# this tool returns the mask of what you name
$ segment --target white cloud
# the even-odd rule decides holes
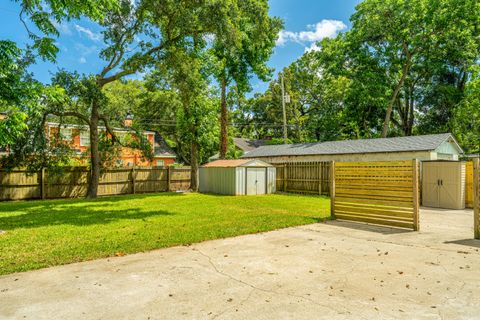
[[[52,21],[52,23],[57,30],[58,30],[60,34],[67,35],[71,35],[72,33],[72,32],[69,25],[67,23],[63,22],[64,23],[59,23],[55,21]]]
[[[306,47],[305,50],[305,52],[307,52],[320,51],[321,47],[316,43],[313,43],[310,47]]]
[[[102,35],[98,33],[96,33],[85,27],[83,27],[77,24],[75,24],[75,29],[80,33],[84,33],[90,40],[95,41],[99,41],[102,39]]]
[[[296,42],[306,46],[310,44],[310,47],[306,48],[306,51],[317,50],[320,48],[315,43],[325,38],[333,38],[337,36],[339,32],[346,29],[348,27],[342,21],[336,20],[324,20],[312,25],[307,25],[307,30],[299,32],[295,32],[282,30],[279,34],[276,44],[280,46],[284,46],[288,41]]]
[[[82,57],[79,59],[79,63],[83,64],[87,62],[85,57]]]

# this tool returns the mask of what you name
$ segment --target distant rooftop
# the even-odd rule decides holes
[[[258,140],[257,139],[237,138],[233,138],[235,146],[244,151],[245,152],[249,152],[258,148],[259,147],[263,146],[266,144],[267,140],[262,139]]]
[[[353,154],[370,153],[400,152],[423,151],[432,151],[437,149],[440,145],[446,141],[452,141],[458,149],[460,154],[464,152],[450,133],[443,134],[438,134],[415,136],[387,138],[335,141],[311,143],[274,145],[263,146],[244,155],[244,158],[279,156],[317,155]]]

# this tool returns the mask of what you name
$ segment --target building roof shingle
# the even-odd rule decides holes
[[[243,138],[239,138],[235,137],[236,138],[233,138],[235,146],[245,152],[249,152],[258,148],[265,145],[267,140],[259,139],[261,140]]]
[[[432,151],[438,148],[444,142],[451,139],[458,148],[461,154],[463,151],[450,133],[443,134],[437,134],[417,136],[386,138],[355,140],[333,141],[325,142],[264,146],[250,152],[242,157],[247,158],[263,157],[278,156],[318,155],[352,154],[369,153],[401,152],[418,151]]]

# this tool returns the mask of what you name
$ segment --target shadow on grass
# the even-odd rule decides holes
[[[466,246],[480,248],[480,240],[470,239],[461,239],[463,240],[446,241],[443,243],[448,244],[454,244]]]
[[[0,204],[0,229],[5,230],[13,230],[19,228],[34,228],[52,225],[60,225],[65,224],[79,226],[105,224],[125,219],[144,219],[155,216],[165,216],[174,215],[174,212],[162,210],[153,210],[131,207],[127,207],[123,209],[116,208],[120,202],[128,203],[131,200],[140,200],[153,197],[158,198],[170,196],[182,195],[173,193],[171,194],[164,194],[124,196],[119,196],[89,200],[82,199],[37,201],[8,203]],[[2,216],[2,213],[14,213],[19,210],[19,214]]]
[[[333,225],[339,227],[357,230],[375,233],[378,233],[386,235],[393,234],[400,234],[414,232],[413,230],[398,228],[391,227],[378,225],[370,224],[359,222],[340,220],[333,220],[328,222],[328,224]]]

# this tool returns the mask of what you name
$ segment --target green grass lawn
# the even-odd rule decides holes
[[[0,203],[0,230],[6,231],[0,237],[0,274],[4,274],[105,257],[145,251],[177,245],[194,243],[206,240],[266,231],[292,226],[314,223],[329,217],[330,202],[328,198],[292,195],[277,195],[237,197],[195,194],[169,194],[121,196],[88,200],[62,200]]]

